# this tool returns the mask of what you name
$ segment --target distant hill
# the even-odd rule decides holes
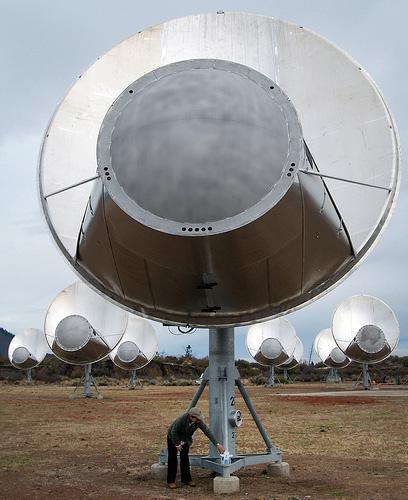
[[[14,335],[9,332],[3,328],[0,327],[0,358],[8,358],[8,351],[9,345]]]

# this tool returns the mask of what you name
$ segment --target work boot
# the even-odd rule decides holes
[[[178,487],[176,483],[175,483],[168,483],[168,488],[173,489],[179,488]]]
[[[191,487],[196,487],[196,483],[192,481],[188,481],[190,482],[184,483],[184,484]]]

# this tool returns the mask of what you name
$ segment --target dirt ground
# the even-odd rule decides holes
[[[151,476],[150,466],[157,461],[158,453],[165,444],[166,428],[173,419],[184,410],[197,387],[168,387],[146,386],[143,390],[129,391],[120,387],[102,387],[104,400],[72,400],[68,398],[72,388],[53,385],[38,385],[30,386],[2,384],[0,388],[0,499],[80,499],[87,498],[110,499],[205,499],[214,497],[208,470],[192,469],[197,488],[182,487],[173,492]],[[387,387],[371,392],[369,396],[351,390],[349,395],[332,395],[333,390],[345,390],[347,386],[336,387],[313,384],[295,384],[280,388],[246,387],[272,440],[282,449],[284,460],[290,464],[290,479],[268,478],[262,465],[237,471],[241,486],[239,494],[228,496],[235,499],[277,499],[281,500],[328,499],[408,499],[408,391],[401,391],[394,397],[386,397]],[[264,451],[263,443],[241,399],[237,396],[236,406],[244,413],[244,423],[238,432],[237,449],[240,453]],[[199,432],[191,453],[205,453],[207,444],[204,436]],[[329,396],[306,395],[322,391],[331,391]],[[207,412],[206,393],[199,404]]]

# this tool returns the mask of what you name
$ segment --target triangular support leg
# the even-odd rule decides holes
[[[270,366],[268,369],[268,379],[266,385],[269,387],[275,387],[276,385],[280,385],[280,383],[276,381],[275,374],[275,368],[274,366]]]
[[[260,419],[240,378],[240,374],[235,366],[234,345],[234,330],[230,328],[210,329],[209,350],[209,366],[204,372],[201,383],[190,403],[188,409],[197,405],[207,385],[209,386],[209,403],[210,425],[212,431],[232,457],[227,461],[222,460],[214,445],[210,444],[208,456],[190,455],[190,461],[191,465],[205,468],[213,471],[223,477],[228,477],[233,473],[243,467],[258,464],[273,464],[278,465],[282,463],[282,453],[272,442],[262,424]],[[238,389],[260,433],[266,448],[265,452],[253,454],[243,454],[237,453],[235,444],[236,434],[242,422],[241,412],[235,408],[235,386]],[[165,460],[165,449],[158,460],[163,464]]]
[[[266,446],[268,453],[278,449],[273,445],[273,444],[261,422],[257,413],[244,386],[241,381],[239,372],[237,368],[235,368],[235,384],[239,391],[263,439]],[[208,374],[208,367],[203,374],[202,381],[199,387],[189,405],[188,410],[197,405],[198,402],[203,392],[209,381]]]
[[[327,384],[328,383],[341,383],[341,378],[338,373],[337,369],[332,367],[330,369],[326,379]]]
[[[237,374],[235,382],[238,389],[241,394],[248,409],[263,439],[267,449],[267,453],[272,453],[278,449],[273,445],[273,444],[268,435],[259,418],[246,390],[241,382],[239,373],[237,369],[236,370]]]
[[[84,373],[80,380],[76,386],[73,392],[70,396],[70,399],[75,399],[79,397],[90,398],[103,399],[103,397],[91,372],[92,364],[84,365]],[[78,390],[82,385],[84,388],[82,394],[79,393]],[[93,390],[94,387],[95,393]]]
[[[370,390],[374,387],[373,386],[367,363],[363,363],[362,371],[360,372],[359,376],[353,386],[355,388],[362,383],[364,390]]]
[[[208,374],[209,370],[206,368],[203,374],[200,384],[187,409],[187,411],[196,406],[209,381]]]
[[[137,375],[137,371],[136,369],[132,369],[131,372],[127,387],[130,390],[143,389],[143,386],[140,380]]]
[[[292,378],[290,376],[288,372],[288,369],[285,368],[283,373],[283,377],[287,384],[293,384],[294,382]]]

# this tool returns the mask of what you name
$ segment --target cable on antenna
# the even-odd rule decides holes
[[[174,331],[171,329],[171,325],[166,325],[168,328],[169,332],[173,335],[187,335],[192,334],[196,331],[196,327],[192,327],[188,324],[184,325],[186,326],[177,326],[177,329],[178,333]]]

